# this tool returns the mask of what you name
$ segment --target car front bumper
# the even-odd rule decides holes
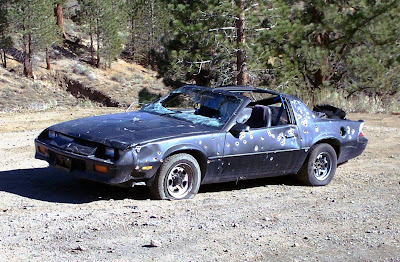
[[[136,160],[134,154],[130,151],[115,162],[94,157],[95,156],[87,156],[65,151],[47,144],[39,139],[35,139],[35,150],[36,148],[35,158],[47,161],[52,166],[67,171],[72,175],[84,179],[91,180],[103,183],[115,185],[120,184],[128,184],[132,186],[136,184],[142,184],[152,177],[156,171],[156,169],[146,170],[142,170],[140,166],[135,165]],[[106,167],[106,172],[99,172],[95,170],[95,165],[99,166]],[[39,151],[39,145],[43,149]]]

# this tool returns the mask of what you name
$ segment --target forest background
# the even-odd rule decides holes
[[[204,0],[200,1],[126,0],[122,1],[110,0],[97,1],[91,0],[66,1],[62,0],[0,0],[0,46],[2,67],[7,68],[7,59],[17,60],[23,67],[23,75],[29,78],[34,77],[35,65],[35,56],[45,55],[47,70],[52,70],[51,53],[61,48],[81,49],[76,60],[83,61],[85,65],[103,70],[110,70],[118,59],[140,64],[157,72],[165,85],[175,88],[185,84],[195,84],[215,87],[230,85],[249,85],[277,90],[298,96],[311,106],[317,103],[331,103],[350,111],[385,112],[400,112],[400,9],[398,0],[379,1],[369,0],[346,1],[324,0],[300,1],[291,0],[249,1],[238,0],[224,1]],[[64,26],[64,21],[73,26]]]

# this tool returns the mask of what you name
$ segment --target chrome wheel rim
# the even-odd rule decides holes
[[[317,180],[322,181],[328,178],[331,170],[331,158],[329,154],[325,152],[322,152],[317,156],[315,162],[314,160],[313,170],[314,176]]]
[[[174,198],[178,199],[183,198],[189,193],[190,189],[191,179],[193,179],[193,171],[191,167],[187,164],[185,163],[180,163],[172,168],[167,177],[166,181],[166,185],[168,193],[168,194]]]

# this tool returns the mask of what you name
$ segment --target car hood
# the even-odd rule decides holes
[[[215,128],[194,124],[167,116],[163,116],[142,112],[130,112],[125,113],[97,116],[78,119],[65,122],[51,126],[48,129],[76,138],[87,140],[123,150],[135,145],[156,140],[174,137],[191,134],[215,131]]]

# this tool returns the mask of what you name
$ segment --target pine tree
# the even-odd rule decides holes
[[[399,5],[396,0],[386,1],[327,1],[323,0],[309,1],[296,1],[276,0],[272,9],[268,10],[265,14],[264,26],[270,29],[263,31],[263,37],[259,39],[265,47],[264,59],[266,66],[273,69],[273,75],[277,83],[287,82],[292,92],[297,89],[297,93],[304,91],[312,95],[324,88],[346,89],[350,94],[362,90],[366,91],[381,90],[389,87],[392,93],[395,89],[399,90],[399,75],[393,72],[399,71],[399,48],[398,44],[400,31],[399,24]]]
[[[165,44],[164,61],[168,61],[160,70],[161,74],[179,82],[194,82],[199,85],[225,85],[234,84],[247,85],[247,74],[258,67],[256,55],[249,46],[256,45],[255,39],[258,35],[257,31],[260,26],[258,16],[261,9],[260,4],[264,1],[244,1],[240,0],[232,1],[185,1],[175,0],[169,1],[169,9],[173,16],[171,23],[172,31],[172,39]],[[252,17],[248,20],[246,14]]]
[[[2,0],[0,0],[0,56],[2,59],[2,64],[5,69],[7,66],[7,64],[6,49],[12,46],[12,41],[10,35],[9,36],[10,31],[10,27],[7,16],[7,7],[8,1]]]
[[[32,59],[35,52],[46,49],[48,54],[48,47],[57,40],[58,36],[57,29],[58,31],[53,13],[53,2],[49,0],[38,1],[20,0],[10,1],[7,11],[7,17],[13,29],[20,37],[19,39],[23,47],[24,59],[23,66],[24,64],[24,74],[29,77],[33,76]],[[50,68],[49,57],[47,54],[46,58],[48,68]]]
[[[101,57],[103,56],[106,60],[106,66],[111,66],[111,62],[121,53],[124,40],[124,34],[126,22],[126,17],[123,9],[125,5],[123,1],[111,0],[98,1],[92,0],[79,0],[80,7],[80,11],[79,15],[82,22],[85,26],[90,38],[90,42],[91,58],[92,64],[99,68],[101,65]],[[95,50],[94,47],[94,42],[96,39],[97,45],[96,52],[97,58],[96,63],[94,57]]]
[[[143,64],[150,65],[155,69],[155,61],[154,54],[161,51],[161,41],[168,33],[168,24],[169,14],[166,3],[164,1],[156,0],[128,0],[126,9],[127,13],[129,33],[130,37],[128,42],[129,52],[133,60]]]

